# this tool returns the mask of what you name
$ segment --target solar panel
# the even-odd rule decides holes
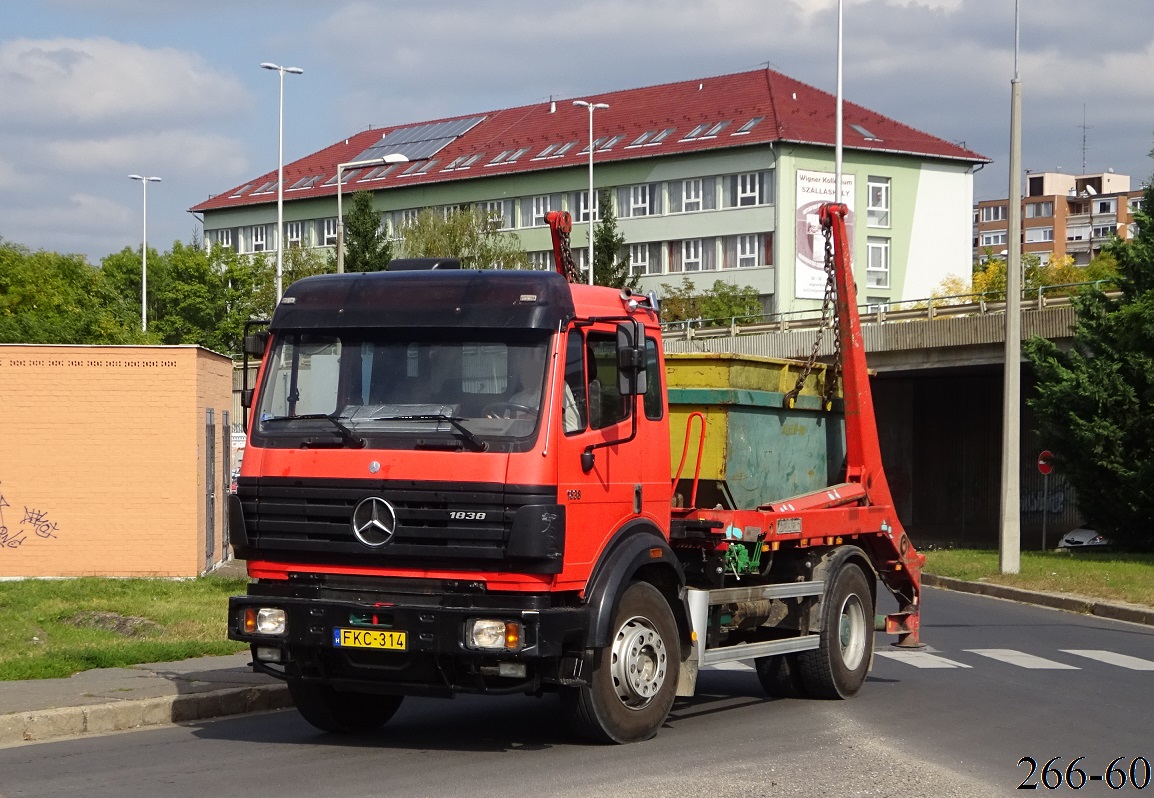
[[[404,155],[409,161],[428,159],[485,119],[484,115],[472,117],[400,128],[383,135],[379,141],[358,156],[355,161],[371,160],[393,154]]]

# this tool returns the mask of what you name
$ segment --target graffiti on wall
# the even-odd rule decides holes
[[[1047,493],[1040,489],[1032,491],[1023,491],[1020,498],[1020,509],[1023,514],[1046,512],[1053,515],[1059,515],[1065,512],[1067,504],[1067,496],[1065,487],[1050,488]]]
[[[48,511],[23,505],[23,516],[11,512],[11,506],[0,489],[0,549],[17,549],[30,540],[41,539],[46,540],[57,539],[59,530],[58,523],[51,518]],[[9,526],[10,519],[14,522],[15,517],[21,517],[16,526]],[[6,507],[9,511],[9,515],[5,514]]]

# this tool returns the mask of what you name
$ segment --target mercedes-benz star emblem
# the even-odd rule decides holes
[[[395,509],[387,500],[376,496],[370,496],[360,501],[353,510],[352,519],[352,527],[355,537],[364,545],[371,548],[378,548],[391,542],[398,525]]]

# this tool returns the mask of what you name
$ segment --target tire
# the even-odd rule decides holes
[[[808,694],[802,682],[797,654],[784,654],[755,658],[754,663],[758,678],[767,695],[776,698],[806,698]]]
[[[819,648],[798,654],[801,682],[811,697],[822,699],[845,699],[856,695],[866,678],[873,652],[873,599],[869,584],[861,568],[852,564],[846,564],[837,572],[823,600],[822,628]]]
[[[667,718],[675,698],[680,669],[680,647],[675,620],[666,598],[651,584],[636,581],[623,592],[614,613],[611,644],[596,652],[589,685],[567,689],[563,694],[567,716],[575,731],[585,738],[604,743],[629,743],[652,738]]]
[[[324,731],[340,734],[367,734],[375,731],[385,724],[396,712],[402,701],[402,696],[339,692],[327,685],[308,683],[291,679],[288,683],[289,691],[300,714],[313,726]]]

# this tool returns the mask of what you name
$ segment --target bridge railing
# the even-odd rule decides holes
[[[931,320],[942,318],[1005,313],[1005,291],[986,291],[880,304],[867,302],[858,306],[862,324],[881,324]],[[820,308],[782,313],[738,316],[714,319],[697,319],[662,323],[665,340],[709,338],[815,329],[822,324]],[[1099,280],[1084,282],[1041,286],[1023,290],[1020,306],[1023,312],[1070,305],[1079,290],[1091,287],[1101,290],[1113,285],[1112,281]],[[1114,296],[1118,292],[1106,290],[1107,296]]]

